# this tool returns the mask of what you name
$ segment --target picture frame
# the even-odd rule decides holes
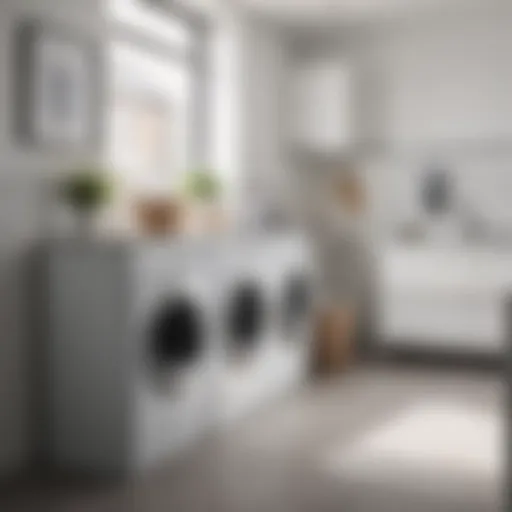
[[[64,28],[32,20],[20,22],[15,35],[15,77],[14,128],[16,140],[24,145],[50,147],[57,147],[62,149],[81,148],[93,141],[99,127],[97,123],[99,103],[97,97],[99,73],[100,69],[98,57],[94,44]]]

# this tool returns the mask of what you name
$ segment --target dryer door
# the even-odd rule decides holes
[[[235,288],[228,304],[227,319],[227,330],[229,337],[232,342],[232,348],[236,351],[246,351],[255,349],[259,342],[265,327],[266,318],[264,294],[262,289],[257,282],[252,280],[239,283]]]
[[[282,305],[282,325],[284,333],[291,336],[296,333],[298,329],[304,325],[309,315],[312,303],[312,289],[310,281],[308,277],[305,273],[296,273],[290,275],[285,281],[283,290]]]
[[[196,301],[186,296],[165,299],[159,306],[152,320],[150,330],[150,358],[159,370],[167,370],[188,367],[199,361],[205,345],[206,330],[204,323],[204,315]]]

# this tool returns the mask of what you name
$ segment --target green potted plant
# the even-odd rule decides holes
[[[112,188],[110,178],[107,172],[101,169],[94,167],[84,167],[71,171],[61,178],[59,185],[59,194],[63,201],[75,212],[80,230],[90,233],[95,216],[103,206],[108,203],[111,197]]]
[[[217,231],[222,223],[221,201],[222,197],[222,185],[217,172],[211,169],[203,168],[186,173],[183,187],[183,194],[189,215],[187,224],[190,230],[196,232]]]
[[[209,203],[209,204],[217,202],[219,200],[221,192],[221,185],[214,170],[202,169],[187,173],[185,179],[184,188],[185,196],[192,201],[202,203],[202,204]]]

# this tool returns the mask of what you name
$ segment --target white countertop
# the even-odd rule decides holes
[[[459,291],[498,294],[507,293],[512,293],[512,251],[498,250],[487,247],[466,247],[462,246],[454,247],[438,247],[397,245],[387,247],[382,250],[379,259],[381,283],[385,286],[431,290]]]

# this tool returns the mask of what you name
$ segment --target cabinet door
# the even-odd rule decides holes
[[[293,143],[302,149],[317,151],[339,151],[349,144],[351,135],[350,88],[350,74],[348,68],[342,61],[334,60],[312,60],[298,64],[294,70],[292,79],[293,99],[291,110],[291,126]]]

